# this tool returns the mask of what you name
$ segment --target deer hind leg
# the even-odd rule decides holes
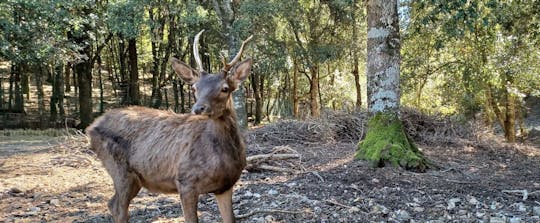
[[[233,191],[232,186],[230,189],[220,194],[215,194],[219,209],[221,215],[224,223],[234,223],[235,221],[232,204],[232,197]]]
[[[121,163],[118,161],[108,160],[111,162],[104,162],[105,167],[111,176],[113,180],[115,190],[115,194],[111,199],[108,204],[109,209],[112,215],[113,219],[115,223],[125,223],[129,222],[129,215],[128,208],[131,201],[138,193],[141,189],[141,185],[137,176],[137,175],[129,171],[128,170],[127,164]]]

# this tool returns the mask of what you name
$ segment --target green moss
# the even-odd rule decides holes
[[[412,170],[423,171],[429,166],[429,162],[424,158],[423,154],[411,141],[405,132],[401,121],[396,115],[379,113],[372,117],[368,123],[368,131],[364,140],[359,143],[355,157],[358,159],[362,159],[367,160],[375,166],[383,166],[387,163],[390,163],[394,166],[398,166]]]

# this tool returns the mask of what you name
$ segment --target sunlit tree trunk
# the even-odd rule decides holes
[[[387,163],[409,169],[424,170],[428,164],[421,153],[408,137],[399,118],[400,98],[399,80],[400,68],[400,43],[397,4],[397,0],[367,0],[367,22],[368,26],[367,57],[368,101],[368,109],[371,115],[368,125],[368,132],[359,145],[356,157],[370,161],[374,166],[383,166]]]

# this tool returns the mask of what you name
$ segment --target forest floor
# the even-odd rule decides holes
[[[423,173],[412,172],[392,167],[376,168],[363,161],[354,159],[359,128],[347,130],[349,124],[343,124],[344,119],[362,124],[361,118],[353,119],[347,116],[331,126],[342,128],[333,135],[328,133],[328,123],[322,124],[310,121],[284,121],[249,131],[246,135],[248,146],[248,155],[278,153],[297,154],[299,158],[283,160],[266,160],[265,165],[277,167],[275,172],[256,166],[245,172],[235,187],[234,198],[235,213],[240,222],[512,222],[540,222],[540,146],[536,141],[513,144],[504,143],[499,137],[491,135],[457,138],[448,133],[439,136],[436,130],[422,140],[415,133],[426,119],[407,124],[409,131],[418,142],[424,154],[438,166]],[[112,182],[99,161],[85,146],[85,138],[77,135],[66,137],[22,136],[0,136],[0,222],[112,222],[106,204],[113,193]],[[131,222],[183,222],[178,195],[153,194],[143,189],[130,205]],[[214,196],[210,195],[201,195],[198,206],[200,222],[221,222]],[[444,129],[458,129],[466,127],[455,125]]]

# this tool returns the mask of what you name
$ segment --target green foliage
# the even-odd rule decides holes
[[[140,31],[140,27],[143,22],[144,8],[140,1],[132,0],[122,0],[113,2],[108,6],[107,19],[107,23],[111,32],[119,34],[128,39],[138,37]]]
[[[369,119],[367,127],[368,131],[364,139],[359,143],[356,155],[354,156],[358,159],[363,159],[368,161],[375,166],[384,166],[385,163],[389,163],[395,166],[399,166],[408,169],[423,171],[431,164],[424,158],[422,153],[410,140],[404,130],[403,124],[395,114],[387,114],[379,113]]]
[[[538,49],[539,16],[538,1],[504,1],[490,0],[468,1],[434,1],[408,1],[410,24],[405,28],[402,52],[403,58],[403,75],[404,103],[413,105],[425,111],[457,113],[472,115],[480,111],[490,115],[495,108],[503,111],[507,92],[517,95],[531,95],[538,91],[540,79],[540,68],[537,62],[540,56]]]

